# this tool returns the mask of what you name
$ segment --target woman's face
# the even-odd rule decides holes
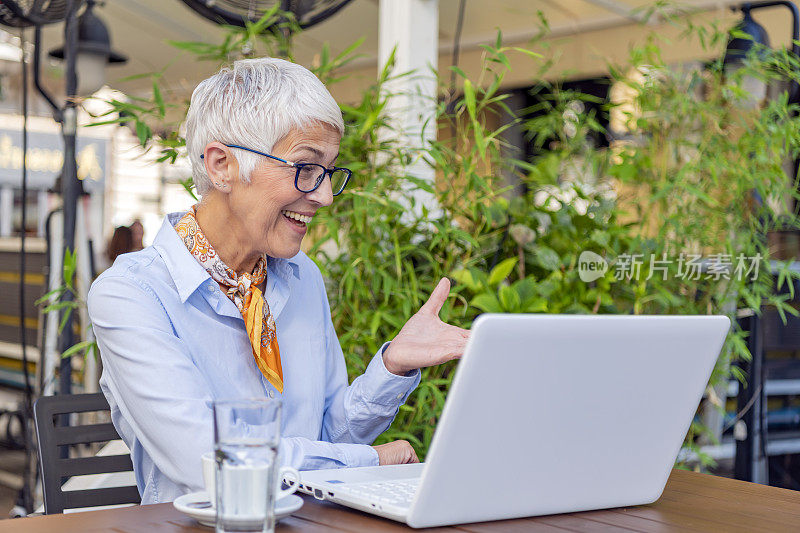
[[[308,225],[319,208],[329,206],[333,200],[330,178],[326,178],[316,190],[310,193],[304,193],[297,190],[294,184],[296,169],[282,162],[259,156],[262,159],[251,174],[249,184],[243,183],[238,179],[229,179],[230,189],[228,196],[229,207],[238,227],[246,233],[247,241],[251,243],[255,251],[274,257],[289,258],[297,254]],[[270,154],[294,163],[315,163],[329,168],[333,166],[339,152],[340,134],[332,126],[324,124],[314,124],[301,129],[292,130],[274,146]],[[253,146],[257,150],[262,147]]]

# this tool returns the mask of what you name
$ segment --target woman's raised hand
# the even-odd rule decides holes
[[[437,365],[459,357],[463,354],[470,331],[444,323],[438,315],[449,294],[451,284],[447,278],[442,278],[425,304],[405,324],[384,352],[383,359],[385,367],[394,374],[403,375],[414,369]]]

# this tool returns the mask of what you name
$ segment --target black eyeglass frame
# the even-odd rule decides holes
[[[338,191],[333,191],[333,196],[337,196],[343,192],[352,174],[352,170],[342,167],[335,167],[328,169],[321,165],[313,163],[298,163],[286,160],[263,152],[239,145],[223,143],[221,143],[230,148],[237,148],[270,158],[286,164],[297,169],[294,182],[295,188],[299,191],[305,193],[310,193],[314,191],[321,185],[324,180],[326,175],[332,179],[333,172],[338,171],[346,171],[346,176],[342,185]],[[309,190],[304,190],[299,187],[299,174],[304,167],[319,167],[322,171],[313,188]],[[200,154],[200,158],[204,159],[204,154]]]

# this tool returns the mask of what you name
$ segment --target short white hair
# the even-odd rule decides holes
[[[331,125],[342,135],[344,126],[341,110],[323,83],[305,67],[281,59],[266,57],[237,61],[200,83],[193,92],[186,120],[186,145],[192,168],[193,178],[198,194],[203,195],[213,188],[201,157],[207,144],[213,141],[229,144],[235,144],[270,153],[276,143],[293,129],[319,123]],[[248,183],[253,170],[267,158],[244,150],[236,150],[241,181]]]

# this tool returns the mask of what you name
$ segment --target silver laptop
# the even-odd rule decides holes
[[[425,464],[306,471],[301,473],[301,490],[320,498],[420,527],[437,526],[652,503],[660,497],[731,324],[726,316],[590,316],[486,314],[479,317],[455,376]]]

